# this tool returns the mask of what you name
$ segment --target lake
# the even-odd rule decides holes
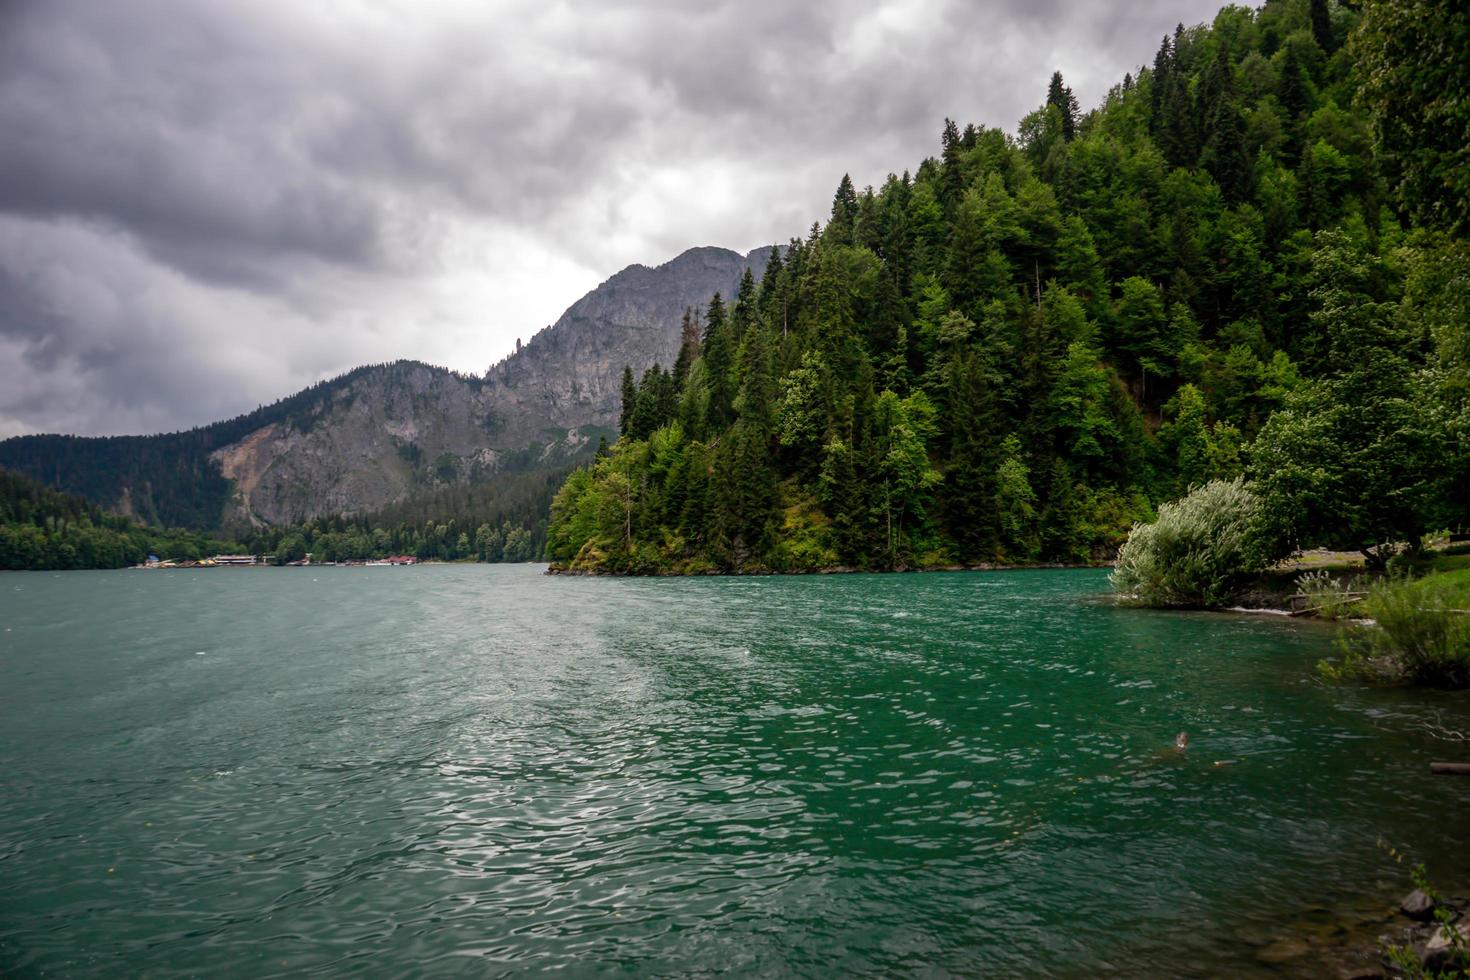
[[[486,976],[563,969],[573,974],[942,975],[1248,973],[1281,930],[1395,897],[1411,886],[1380,840],[1462,884],[1470,867],[1469,781],[1427,775],[1430,758],[1462,757],[1424,730],[1425,719],[1470,730],[1464,697],[1323,685],[1312,667],[1333,645],[1329,627],[1266,616],[1145,612],[1111,606],[1103,571],[640,580],[546,577],[541,566],[461,566],[0,573],[0,974],[30,976],[360,974]]]

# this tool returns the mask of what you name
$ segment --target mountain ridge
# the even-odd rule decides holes
[[[209,528],[287,524],[329,515],[370,512],[446,486],[475,483],[493,475],[562,466],[592,451],[600,436],[615,436],[621,374],[625,364],[640,373],[657,361],[670,365],[677,353],[679,322],[685,307],[704,304],[716,292],[731,293],[748,268],[759,278],[770,246],[742,254],[714,246],[697,246],[657,266],[629,265],[574,302],[558,319],[478,377],[412,359],[360,366],[248,413],[196,428],[152,435],[86,437],[61,434],[26,435],[0,441],[0,466],[150,524]]]

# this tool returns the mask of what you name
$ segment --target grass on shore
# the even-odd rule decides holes
[[[1341,660],[1319,664],[1322,674],[1332,679],[1352,678],[1383,682],[1402,682],[1447,689],[1470,689],[1470,554],[1434,554],[1367,585],[1366,597],[1354,606],[1351,614],[1363,618],[1346,626],[1338,642],[1343,654]]]

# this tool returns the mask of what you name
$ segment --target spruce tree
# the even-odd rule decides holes
[[[1253,175],[1251,162],[1245,144],[1244,124],[1236,100],[1236,90],[1228,46],[1223,40],[1217,47],[1217,57],[1204,75],[1199,89],[1197,116],[1206,139],[1199,163],[1211,173],[1229,201],[1238,203],[1249,195]]]
[[[737,346],[741,343],[747,330],[758,314],[757,306],[756,287],[752,270],[748,266],[744,271],[738,287],[736,300],[731,315],[732,336]]]
[[[945,416],[951,426],[948,436],[950,465],[945,475],[946,497],[944,519],[962,562],[973,564],[997,560],[999,535],[995,505],[999,441],[997,429],[1000,412],[993,386],[997,379],[979,353],[971,351],[952,356],[945,372]]]
[[[854,243],[854,233],[858,210],[858,198],[849,174],[844,175],[834,195],[830,220],[826,232],[828,239],[838,245],[850,245]]]
[[[1313,36],[1317,44],[1325,52],[1330,54],[1337,50],[1328,5],[1328,0],[1310,0],[1310,17]]]
[[[784,270],[781,245],[773,245],[760,284],[757,303],[761,314],[779,327],[784,322],[777,309],[778,294],[782,286],[782,277]]]
[[[1046,105],[1057,109],[1061,117],[1064,139],[1069,142],[1075,138],[1078,119],[1078,103],[1071,89],[1064,85],[1061,71],[1054,71],[1049,84]]]
[[[1166,124],[1165,109],[1167,98],[1173,83],[1172,77],[1173,71],[1172,51],[1167,34],[1162,40],[1154,61],[1150,77],[1150,103],[1149,120],[1150,130],[1156,141],[1160,141]]]
[[[630,365],[625,365],[621,385],[621,410],[619,420],[619,434],[626,437],[629,433],[630,422],[636,406],[638,392],[633,373]]]
[[[707,310],[702,354],[706,369],[709,396],[704,422],[705,431],[712,434],[720,433],[731,420],[733,396],[735,346],[720,294],[715,293]]]
[[[673,370],[673,380],[676,394],[682,392],[690,370],[694,361],[699,356],[700,340],[699,328],[692,308],[686,307],[681,320],[680,348]]]
[[[956,125],[952,119],[946,118],[942,135],[942,150],[941,179],[938,191],[940,203],[946,214],[950,214],[958,204],[964,189],[964,178],[960,161],[962,147],[960,138]]]
[[[743,381],[737,403],[738,417],[722,450],[717,476],[718,535],[729,543],[737,565],[765,550],[775,498],[776,476],[772,463],[771,447],[775,432],[774,415],[775,388],[767,331],[759,325],[750,331],[742,350],[741,374]]]

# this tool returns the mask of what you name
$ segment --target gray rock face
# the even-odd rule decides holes
[[[271,423],[210,454],[234,487],[225,518],[226,525],[292,523],[323,515],[372,511],[424,490],[469,482],[508,469],[560,464],[572,458],[597,436],[577,429],[538,427],[538,419],[516,418],[504,425],[481,381],[424,364],[403,362],[371,369],[334,388],[306,417]]]
[[[620,408],[620,384],[624,366],[631,366],[636,377],[656,362],[671,368],[678,354],[682,313],[688,307],[704,307],[716,291],[731,301],[747,267],[759,281],[772,250],[767,246],[743,256],[722,248],[697,247],[654,269],[637,264],[624,269],[571,306],[555,324],[537,333],[524,347],[486,372],[486,383],[502,417],[532,416],[562,427],[581,425],[615,426]]]
[[[327,515],[375,511],[421,490],[468,482],[505,470],[561,465],[595,444],[600,435],[615,436],[624,365],[640,374],[657,361],[671,367],[679,349],[681,316],[687,307],[703,306],[716,291],[732,297],[746,268],[762,274],[770,249],[759,249],[747,256],[719,248],[695,248],[656,268],[630,266],[572,305],[554,325],[543,330],[480,379],[413,362],[401,362],[356,373],[314,406],[307,417],[265,425],[210,454],[234,489],[223,519],[226,525],[292,523]]]

